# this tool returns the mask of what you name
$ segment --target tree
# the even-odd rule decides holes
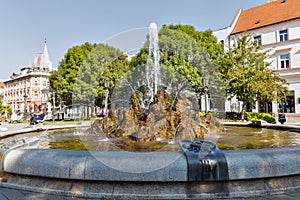
[[[3,105],[2,98],[0,98],[0,115],[5,112],[8,112],[8,114],[12,114],[12,109],[8,106]]]
[[[97,44],[93,50],[89,54],[82,64],[78,72],[75,83],[73,89],[75,95],[73,95],[73,103],[79,104],[84,104],[90,107],[96,106],[103,107],[104,103],[105,90],[104,85],[104,80],[106,77],[110,79],[110,86],[109,90],[113,90],[117,81],[128,71],[129,67],[128,62],[122,52],[115,48],[107,45],[101,44]]]
[[[269,56],[267,51],[265,52],[261,51],[259,46],[255,42],[251,41],[249,35],[245,35],[240,37],[230,50],[224,56],[220,61],[220,65],[219,72],[224,82],[227,93],[235,95],[239,101],[243,101],[242,116],[243,120],[247,104],[254,104],[257,100],[270,101],[281,101],[287,92],[288,91],[287,82],[272,70],[268,67],[272,64],[266,61]]]
[[[216,66],[217,62],[215,62],[216,58],[223,54],[223,45],[217,43],[217,39],[212,34],[210,30],[203,32],[196,31],[194,27],[186,25],[163,25],[159,32],[160,63],[162,70],[170,73],[166,73],[160,76],[171,81],[176,85],[180,85],[184,82],[188,82],[188,85],[192,87],[194,92],[199,96],[204,93],[204,86],[208,86],[209,91],[214,94],[221,93],[215,96],[221,97],[225,101],[225,95],[221,94],[222,89],[219,84],[219,78],[216,76],[217,74],[218,67]],[[144,47],[130,63],[135,66],[145,66],[147,62],[149,52],[148,51],[149,43],[145,43]],[[174,79],[174,75],[175,73],[180,75]],[[215,105],[222,105],[219,103],[215,103]]]
[[[209,55],[212,60],[215,60],[220,56],[224,54],[224,50],[223,45],[217,42],[217,39],[213,34],[211,30],[207,30],[202,32],[200,31],[196,31],[194,27],[189,25],[163,25],[163,29],[177,30],[175,31],[180,32],[185,34],[194,39],[197,43],[201,45]]]
[[[103,80],[107,76],[110,80],[110,84],[109,93],[111,94],[120,79],[129,76],[136,76],[134,78],[142,77],[140,81],[144,81],[142,72],[147,62],[149,52],[148,51],[149,42],[146,42],[144,46],[138,54],[133,58],[131,62],[127,61],[122,52],[112,47],[103,44],[93,45],[86,43],[81,46],[76,46],[68,50],[64,58],[60,63],[57,71],[52,72],[50,79],[51,88],[55,90],[58,97],[57,99],[64,100],[69,105],[75,102],[96,105],[102,107],[104,103],[105,91]],[[181,25],[175,26],[171,25],[170,27],[164,26],[159,33],[160,37],[159,42],[161,58],[160,60],[162,72],[167,72],[160,76],[170,81],[175,72],[181,75],[180,82],[188,82],[198,94],[203,86],[203,76],[211,77],[215,76],[215,64],[211,58],[216,56],[220,50],[213,51],[213,49],[219,49],[223,45],[217,45],[216,39],[209,30],[204,33],[195,31],[194,27]],[[134,73],[127,73],[128,71],[134,69]],[[177,81],[173,78],[172,81]]]
[[[96,45],[95,44],[91,44],[87,42],[80,46],[75,46],[69,49],[68,50],[64,57],[60,62],[58,68],[58,70],[55,70],[51,72],[51,76],[49,78],[50,86],[51,90],[54,90],[56,94],[56,100],[61,100],[65,101],[65,104],[68,105],[72,104],[72,93],[75,81],[76,81],[78,71],[83,63],[83,62],[89,54],[95,47]]]
[[[210,30],[203,32],[196,31],[193,26],[185,25],[164,25],[159,32],[160,63],[162,67],[166,66],[170,71],[176,71],[182,75],[184,79],[189,81],[192,86],[197,90],[203,86],[203,79],[204,75],[211,76],[215,75],[214,71],[217,70],[216,63],[214,63],[214,59],[223,53],[223,45],[217,43],[217,39],[212,34]],[[146,65],[148,57],[148,50],[149,42],[147,42],[137,56],[132,60],[131,65],[136,66],[141,66]],[[214,77],[209,80],[215,79]]]
[[[109,78],[109,102],[116,86],[119,82],[125,75],[130,69],[129,61],[128,61],[126,56],[122,54],[121,54],[117,57],[109,64],[107,66],[104,70],[99,80],[99,86],[97,89],[95,100],[95,105],[100,106],[98,107],[103,107],[105,103],[105,93],[104,82],[105,78]]]

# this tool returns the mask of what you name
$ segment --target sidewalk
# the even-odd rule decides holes
[[[74,121],[74,123],[70,123],[64,124],[65,123],[59,124],[60,123],[50,124],[46,124],[48,125],[41,124],[31,125],[28,123],[14,123],[2,122],[0,126],[0,139],[2,135],[3,136],[18,133],[22,133],[38,131],[47,130],[64,129],[71,128],[75,128],[79,126],[88,126],[92,123],[88,121]]]
[[[290,125],[295,125],[300,126],[300,114],[290,113],[285,113],[286,119],[286,123],[283,124]]]
[[[13,130],[17,130],[22,129],[29,125],[30,124],[24,123],[15,123],[1,122],[0,128],[5,129],[5,128],[8,130],[4,130],[0,131],[0,135],[1,133],[1,132]]]

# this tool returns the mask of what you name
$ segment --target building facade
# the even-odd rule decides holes
[[[38,53],[35,58],[31,66],[23,67],[19,73],[13,73],[8,81],[4,81],[4,93],[3,100],[5,104],[11,107],[14,113],[25,113],[32,112],[43,107],[48,106],[49,83],[48,79],[52,70],[52,63],[49,58],[46,42],[45,41],[43,53]]]
[[[0,99],[3,100],[4,94],[4,83],[2,82],[0,82]]]
[[[249,109],[256,112],[279,113],[277,112],[294,113],[300,113],[300,0],[273,0],[271,1],[267,1],[267,3],[247,10],[239,10],[233,20],[229,27],[213,32],[220,42],[223,42],[225,46],[225,50],[228,50],[233,43],[240,37],[245,34],[257,41],[257,44],[261,46],[262,51],[269,51],[270,57],[266,62],[271,62],[271,68],[275,71],[288,82],[289,93],[287,97],[287,100],[280,104],[276,102],[258,102]],[[239,104],[238,100],[233,98],[230,102],[226,102],[226,110],[231,112],[233,105]]]

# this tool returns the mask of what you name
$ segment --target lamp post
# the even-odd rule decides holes
[[[54,124],[55,118],[54,120],[55,106],[55,92],[53,89],[52,94],[52,99],[53,103],[52,112],[52,121]]]
[[[206,86],[204,86],[204,96],[205,100],[204,98],[205,102],[205,112],[206,114],[208,110],[207,105],[207,97],[208,87]]]
[[[27,101],[28,95],[27,97],[26,91],[23,97],[24,97],[24,118],[26,121],[27,113]]]
[[[206,76],[204,76],[203,79],[203,86],[205,87],[203,87],[205,102],[205,113],[207,113],[208,109],[207,101],[208,99],[207,100],[208,96],[207,98],[208,90],[208,80]]]
[[[106,90],[105,102],[104,117],[106,118],[108,115],[108,102],[109,88],[109,83],[110,79],[108,77],[107,75],[104,81],[104,87]]]
[[[207,96],[208,90],[207,82],[207,78],[205,77],[203,77],[203,86],[204,87],[200,88],[199,95],[199,108],[201,112],[202,110],[202,96],[204,96],[204,110],[206,114],[208,110]]]

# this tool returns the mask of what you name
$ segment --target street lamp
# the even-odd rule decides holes
[[[54,124],[55,118],[54,120],[55,108],[55,92],[53,89],[52,94],[53,105],[52,110],[52,121]]]
[[[207,98],[208,90],[208,80],[206,76],[204,76],[203,79],[203,84],[204,88],[203,88],[205,100],[205,112],[206,114],[208,110],[207,105],[207,100],[208,96]]]
[[[203,86],[204,87],[200,88],[199,93],[199,101],[200,111],[202,111],[202,104],[201,100],[203,95],[204,96],[204,100],[205,112],[206,114],[208,110],[207,106],[208,107],[207,103],[207,99],[208,89],[209,91],[207,84],[208,86],[207,82],[207,78],[205,77],[203,77]]]
[[[107,117],[108,115],[108,102],[109,88],[109,82],[110,80],[107,75],[106,78],[104,80],[104,87],[106,90],[105,102],[104,117]]]
[[[207,105],[207,99],[208,87],[206,86],[204,86],[204,96],[205,100],[204,98],[205,102],[205,112],[206,114],[208,110]]]
[[[28,95],[27,97],[26,90],[23,97],[24,97],[24,119],[26,119],[27,115],[27,101]]]

